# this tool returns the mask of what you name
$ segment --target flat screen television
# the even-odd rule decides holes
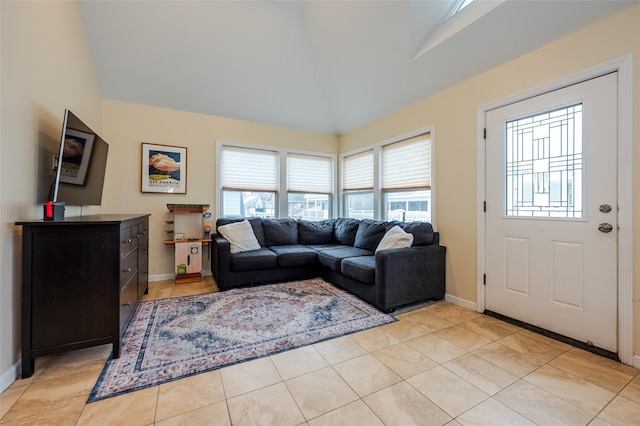
[[[55,203],[84,206],[101,205],[108,150],[108,144],[98,135],[69,110],[65,110],[57,160],[57,166],[55,179],[49,199]]]

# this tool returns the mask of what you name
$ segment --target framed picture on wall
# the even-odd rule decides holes
[[[186,194],[187,190],[187,147],[181,147],[146,143],[142,142],[141,187],[141,192],[179,194]]]

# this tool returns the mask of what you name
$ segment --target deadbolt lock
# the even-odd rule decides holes
[[[609,204],[603,204],[599,206],[599,208],[600,212],[604,213],[608,213],[611,212],[612,208]]]

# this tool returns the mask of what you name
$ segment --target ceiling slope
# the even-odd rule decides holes
[[[412,1],[80,1],[103,95],[110,99],[239,119],[331,134],[342,134],[416,101],[514,58],[631,5],[639,1],[595,0],[544,1],[507,0],[453,35],[416,57],[448,15],[456,0]],[[475,7],[473,2],[462,11]]]

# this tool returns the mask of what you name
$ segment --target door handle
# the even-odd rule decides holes
[[[607,233],[611,232],[613,230],[613,226],[611,224],[607,223],[601,223],[598,227],[598,229],[600,232]]]

